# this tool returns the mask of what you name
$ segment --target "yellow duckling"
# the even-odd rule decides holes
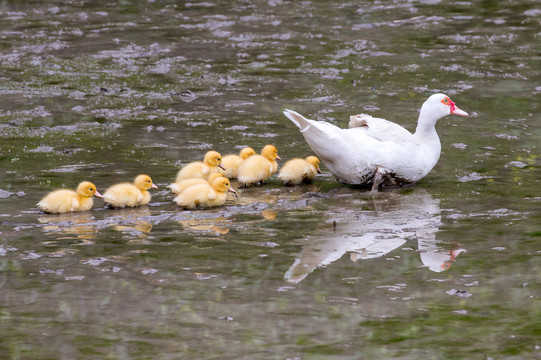
[[[221,154],[215,151],[208,151],[205,155],[203,162],[198,161],[194,162],[188,164],[178,171],[175,182],[178,182],[182,180],[193,178],[201,178],[207,181],[211,173],[217,172],[219,168],[226,169],[221,165],[222,159]]]
[[[51,192],[44,197],[37,205],[39,209],[47,213],[56,214],[80,211],[87,211],[91,209],[93,205],[93,196],[102,197],[102,195],[97,191],[96,187],[93,183],[86,181],[80,183],[75,191],[68,189],[62,189]]]
[[[216,207],[224,204],[227,197],[227,191],[230,191],[236,194],[236,191],[230,187],[230,181],[224,177],[219,177],[211,184],[197,184],[188,188],[175,198],[174,201],[183,208],[188,209]]]
[[[316,173],[321,173],[319,166],[320,162],[318,158],[314,156],[310,156],[305,159],[296,158],[288,161],[285,164],[281,169],[278,176],[286,185],[297,185],[301,184],[310,183],[316,175]]]
[[[277,171],[278,165],[276,159],[280,160],[276,147],[272,145],[266,145],[262,150],[260,155],[254,155],[248,158],[241,163],[238,170],[238,179],[242,187],[243,186],[248,186],[259,182],[261,183],[269,178]]]
[[[133,184],[129,183],[120,183],[113,185],[106,190],[103,196],[104,201],[110,206],[114,208],[134,207],[148,204],[150,202],[151,196],[148,190],[152,188],[158,188],[152,181],[148,175],[138,175],[135,179]]]
[[[169,185],[171,192],[177,195],[181,194],[184,190],[191,186],[198,184],[211,184],[216,178],[225,176],[220,172],[215,172],[210,175],[208,181],[203,179],[198,178],[194,178],[182,180],[178,182],[173,183]]]
[[[256,153],[251,147],[245,147],[240,151],[239,155],[231,154],[223,156],[222,163],[226,170],[220,170],[220,172],[224,174],[226,178],[232,179],[236,179],[238,175],[238,168],[241,162],[245,160]]]

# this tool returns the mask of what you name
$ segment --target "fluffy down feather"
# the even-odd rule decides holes
[[[133,184],[129,183],[118,183],[108,188],[105,192],[103,196],[104,201],[109,205],[114,208],[134,207],[146,205],[150,202],[151,196],[148,190],[152,188],[158,188],[154,183],[153,185],[151,178],[147,175],[138,175],[135,179]]]
[[[187,188],[197,184],[208,184],[213,182],[216,178],[225,176],[219,172],[215,172],[210,175],[208,181],[198,178],[187,179],[176,182],[169,185],[170,191],[176,195],[181,194]]]
[[[56,214],[73,212],[86,211],[90,210],[93,205],[93,196],[102,197],[93,183],[86,181],[80,183],[75,191],[68,189],[62,189],[51,192],[44,197],[37,205],[39,209],[47,213]]]
[[[223,205],[225,203],[227,196],[227,190],[236,193],[230,186],[230,181],[224,177],[217,177],[212,184],[197,184],[187,188],[180,194],[174,200],[179,206],[186,209],[205,208],[215,207]]]
[[[210,174],[218,171],[218,168],[224,168],[221,164],[222,160],[221,154],[215,151],[210,151],[205,154],[203,162],[196,161],[188,164],[178,171],[175,182],[178,182],[182,180],[194,178],[200,178],[208,181]]]
[[[289,160],[285,164],[281,169],[278,176],[286,185],[297,185],[311,182],[316,175],[316,173],[321,173],[319,166],[319,159],[314,156],[310,156],[305,159],[298,158]]]
[[[236,179],[238,176],[238,169],[242,161],[246,160],[246,159],[255,154],[255,151],[250,147],[245,147],[240,151],[239,155],[231,154],[224,156],[222,160],[222,164],[225,168],[225,170],[220,170],[220,172],[224,174],[224,176],[230,179]]]
[[[273,175],[277,171],[278,165],[275,159],[281,159],[278,155],[278,151],[274,145],[266,145],[262,150],[260,155],[255,155],[251,156],[240,164],[238,172],[238,179],[241,186],[248,186],[265,181]]]

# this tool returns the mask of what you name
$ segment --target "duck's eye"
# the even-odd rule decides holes
[[[92,187],[88,190],[93,191],[94,189]]]

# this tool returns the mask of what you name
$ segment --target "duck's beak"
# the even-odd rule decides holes
[[[462,110],[455,106],[453,107],[451,107],[451,114],[453,114],[461,116],[466,116],[470,115],[466,112]]]
[[[154,184],[152,184],[151,188],[156,189],[158,189],[158,186]]]
[[[217,166],[223,170],[226,170],[226,168],[221,164],[220,164]]]
[[[99,198],[102,198],[103,197],[97,190],[94,195],[95,196]]]
[[[235,193],[233,194],[237,195],[237,191],[235,190],[231,187],[227,190],[230,192]]]
[[[279,160],[281,160],[280,156],[277,155],[276,159]]]
[[[320,168],[317,168],[317,172],[318,174],[322,174],[322,170],[321,172]]]

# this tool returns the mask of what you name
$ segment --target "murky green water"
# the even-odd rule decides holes
[[[256,2],[245,1],[171,2],[154,1],[2,2],[0,8],[0,358],[11,359],[541,359],[540,126],[541,11],[537,1],[459,1],[295,2],[271,0]],[[308,187],[284,188],[274,179],[263,187],[243,190],[239,199],[220,209],[195,212],[177,210],[165,188],[181,165],[201,158],[209,148],[228,154],[247,144],[257,149],[274,142],[284,160],[310,154],[300,132],[280,112],[290,107],[312,118],[331,121],[345,128],[351,114],[366,112],[398,122],[413,131],[420,105],[433,92],[446,92],[471,118],[446,117],[437,124],[443,151],[437,167],[415,187],[385,191],[372,200],[365,191],[338,185],[327,171]],[[148,208],[111,212],[98,199],[92,212],[66,216],[43,215],[33,207],[45,193],[58,187],[75,187],[80,180],[93,180],[101,191],[114,182],[129,180],[144,171],[160,186]]]

